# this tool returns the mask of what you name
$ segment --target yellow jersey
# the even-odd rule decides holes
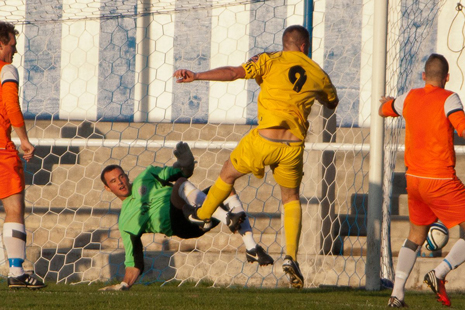
[[[280,127],[288,129],[297,137],[303,141],[306,137],[309,126],[307,119],[316,98],[326,102],[331,102],[337,99],[336,90],[327,74],[311,59],[303,53],[298,51],[282,51],[271,53],[263,53],[255,56],[241,66],[246,70],[245,80],[254,78],[261,88],[258,98],[258,129],[262,129],[274,127]]]

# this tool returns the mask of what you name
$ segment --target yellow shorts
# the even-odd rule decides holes
[[[303,171],[303,160],[304,142],[295,142],[287,143],[270,141],[260,136],[257,129],[253,129],[246,136],[242,138],[238,145],[230,155],[230,159],[234,167],[240,172],[245,174],[252,173],[258,178],[263,178],[265,165],[272,169],[274,178],[279,185],[289,188],[295,188],[299,187],[302,179]]]
[[[20,159],[16,150],[13,151],[9,150],[0,150],[0,199],[6,198],[14,194],[17,194],[23,191],[25,187],[23,167],[22,163]]]

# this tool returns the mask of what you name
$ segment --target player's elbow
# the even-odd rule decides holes
[[[229,67],[230,73],[230,80],[232,81],[246,77],[245,76],[245,69],[241,66],[237,67]]]
[[[338,106],[339,100],[337,97],[335,100],[331,101],[326,103],[325,106],[329,109],[333,110],[334,109]]]
[[[144,263],[143,259],[139,259],[141,260],[137,260],[136,259],[134,268],[138,269],[141,275],[143,273],[144,269]]]

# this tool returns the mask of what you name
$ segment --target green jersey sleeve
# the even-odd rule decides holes
[[[143,252],[143,246],[141,240],[141,236],[133,235],[125,231],[120,229],[120,231],[123,242],[125,253],[125,262],[124,260],[125,267],[134,267],[139,269],[142,273],[144,269]]]

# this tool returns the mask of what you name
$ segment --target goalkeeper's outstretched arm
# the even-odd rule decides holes
[[[125,271],[125,275],[123,281],[120,283],[115,285],[107,286],[103,288],[99,289],[99,291],[118,291],[129,290],[131,286],[135,283],[141,272],[141,270],[135,267],[126,267]]]
[[[116,291],[129,290],[131,286],[135,283],[139,276],[144,270],[143,249],[142,241],[141,240],[141,236],[132,235],[123,231],[121,233],[123,239],[123,243],[125,243],[125,265],[128,261],[135,266],[127,266],[125,269],[125,274],[122,282],[118,284],[109,286],[99,289],[101,291]]]
[[[132,286],[136,281],[141,273],[141,271],[139,268],[135,267],[126,267],[125,270],[125,275],[123,281],[124,282],[128,285],[128,288]]]

